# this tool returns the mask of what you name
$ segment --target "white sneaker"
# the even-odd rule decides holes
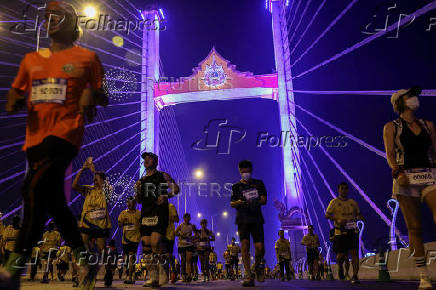
[[[152,281],[153,280],[150,279],[146,280],[143,286],[146,287],[151,287],[152,285]]]
[[[420,283],[418,289],[423,290],[428,290],[433,289],[430,277],[428,275],[422,274],[420,276]]]

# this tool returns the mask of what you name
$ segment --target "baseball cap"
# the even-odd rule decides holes
[[[395,92],[391,97],[391,104],[394,105],[400,97],[401,97],[408,94],[415,96],[417,96],[421,94],[422,90],[419,86],[415,86],[409,89],[402,89]]]

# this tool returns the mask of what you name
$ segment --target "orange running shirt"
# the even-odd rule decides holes
[[[42,49],[38,52],[33,52],[26,54],[20,65],[18,73],[11,87],[27,92],[28,96],[27,102],[28,114],[26,132],[26,138],[23,150],[39,144],[48,136],[52,135],[70,142],[79,149],[82,144],[84,131],[84,122],[83,115],[79,113],[79,100],[84,88],[98,89],[102,88],[103,68],[95,52],[74,45],[74,47],[53,53],[48,49]]]

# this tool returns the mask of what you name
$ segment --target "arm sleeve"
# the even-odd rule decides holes
[[[14,80],[11,86],[13,88],[21,90],[27,92],[29,92],[30,88],[29,87],[29,74],[28,74],[26,62],[27,56],[25,56],[21,62],[19,68],[17,75]]]

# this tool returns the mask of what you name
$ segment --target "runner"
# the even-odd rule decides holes
[[[177,227],[175,233],[178,238],[178,252],[181,257],[181,265],[183,282],[188,282],[188,283],[192,281],[192,252],[194,251],[193,236],[194,232],[195,234],[196,229],[195,225],[191,224],[190,221],[191,217],[189,213],[185,213],[183,217],[184,221]]]
[[[261,180],[251,178],[252,168],[252,162],[245,160],[239,163],[239,169],[242,179],[237,183],[232,186],[231,206],[236,208],[237,213],[236,218],[236,222],[242,246],[242,255],[244,267],[247,271],[242,286],[254,286],[254,281],[250,267],[250,236],[252,236],[255,248],[255,271],[258,282],[264,282],[264,266],[261,262],[265,254],[264,241],[264,232],[263,228],[264,220],[261,209],[261,206],[265,205],[267,201],[267,193],[264,184]]]
[[[239,254],[241,253],[241,249],[240,248],[236,243],[236,240],[233,236],[232,238],[232,242],[227,247],[228,251],[230,254],[230,264],[231,274],[230,279],[234,281],[238,274]]]
[[[134,277],[136,260],[136,256],[140,239],[141,239],[140,228],[140,223],[141,215],[140,211],[136,209],[136,201],[134,197],[129,197],[127,201],[127,209],[121,212],[118,218],[118,225],[122,230],[122,240],[123,252],[127,266],[127,280],[124,281],[125,284],[135,284]],[[121,271],[118,267],[118,269],[121,273],[120,278],[121,280],[123,265],[121,265]]]
[[[434,224],[436,221],[436,131],[433,122],[417,118],[415,114],[419,107],[419,96],[421,92],[421,88],[415,87],[408,90],[399,90],[392,95],[391,100],[395,112],[399,114],[399,118],[385,125],[383,135],[387,159],[388,163],[392,170],[393,182],[393,197],[397,199],[404,217],[408,231],[411,252],[415,260],[416,267],[420,280],[419,289],[432,289],[431,281],[426,264],[424,246],[422,238],[422,226],[421,217],[422,213],[421,202],[425,202],[432,211]],[[413,177],[426,177],[420,179]]]
[[[177,272],[175,268],[175,258],[173,254],[174,250],[175,238],[175,223],[179,223],[179,217],[176,208],[172,203],[168,203],[169,211],[169,220],[168,227],[166,233],[165,240],[164,238],[165,244],[165,252],[167,253],[169,261],[170,261],[170,267],[169,271],[171,280],[171,283],[175,283],[177,280]]]
[[[231,270],[232,272],[231,260],[231,256],[229,250],[225,250],[223,254],[223,257],[225,261],[226,277],[226,279],[231,279],[232,277]]]
[[[146,282],[146,284],[154,287],[168,283],[168,275],[166,269],[168,259],[164,254],[162,243],[162,237],[165,236],[169,221],[169,212],[168,199],[179,193],[179,188],[169,174],[157,170],[158,162],[158,156],[150,152],[144,152],[141,156],[144,160],[144,164],[146,171],[146,175],[136,182],[136,197],[138,202],[142,204],[141,213],[141,231],[143,250],[144,256],[148,257],[147,261],[149,262],[148,269],[150,274],[151,280]],[[157,257],[160,258],[158,262]]]
[[[72,184],[72,188],[81,194],[85,197],[80,222],[80,229],[84,245],[90,248],[90,241],[94,238],[99,254],[103,252],[106,246],[106,239],[108,238],[111,227],[111,222],[108,211],[105,193],[108,187],[106,173],[97,170],[96,172],[92,157],[88,157],[83,166],[79,171]],[[93,176],[94,185],[79,185],[79,181],[82,174],[85,169],[88,169],[92,172]]]
[[[355,284],[359,283],[358,277],[359,265],[359,260],[358,251],[359,245],[358,228],[356,222],[364,218],[360,213],[358,203],[352,199],[348,198],[348,185],[345,181],[338,185],[339,196],[331,201],[326,211],[326,218],[334,221],[335,231],[335,240],[338,254],[337,255],[337,261],[338,265],[342,265],[345,259],[348,259],[348,255],[351,254],[353,269],[353,275],[351,279],[351,283]],[[343,273],[339,273],[339,277],[344,277]],[[339,267],[340,272],[343,267]]]
[[[41,235],[48,214],[53,218],[67,244],[73,248],[75,255],[79,256],[84,247],[76,222],[67,205],[64,194],[64,181],[66,169],[77,154],[82,143],[84,131],[84,118],[91,122],[96,112],[95,105],[108,105],[108,99],[102,88],[103,69],[99,60],[95,53],[74,45],[80,34],[77,14],[72,6],[62,1],[48,2],[45,13],[46,25],[51,41],[50,48],[28,53],[21,62],[18,73],[7,96],[6,111],[11,114],[16,112],[27,104],[28,114],[25,143],[22,149],[27,152],[28,169],[23,188],[24,211],[23,228],[18,237],[16,246],[0,276],[0,287],[19,288],[19,279],[24,265]],[[86,266],[82,272],[92,274],[91,266]],[[84,286],[90,280],[86,279]]]
[[[12,225],[9,225],[3,230],[1,244],[1,248],[3,253],[3,257],[4,259],[3,263],[4,265],[8,261],[9,257],[14,250],[17,238],[19,234],[20,228],[20,217],[15,215],[12,219]]]
[[[207,229],[207,220],[203,218],[200,222],[201,227],[199,231],[198,230],[199,240],[197,250],[199,255],[201,266],[201,271],[203,275],[204,282],[210,281],[209,264],[209,256],[211,252],[211,246],[210,242],[215,240],[215,236],[211,230]]]
[[[57,257],[57,273],[59,281],[63,281],[65,280],[65,276],[69,268],[69,264],[71,260],[71,256],[72,252],[71,248],[65,245],[64,245],[59,248],[59,250],[56,255]]]
[[[59,232],[55,229],[55,225],[52,220],[48,225],[48,230],[43,235],[41,249],[41,257],[44,273],[41,283],[49,283],[48,276],[49,272],[53,273],[53,261],[54,263],[59,248],[61,243],[61,237]],[[52,279],[53,281],[53,276]]]
[[[320,280],[318,268],[319,251],[318,249],[319,245],[320,245],[318,236],[314,233],[314,229],[313,225],[309,225],[308,228],[308,234],[306,234],[303,238],[301,242],[302,245],[306,246],[307,254],[307,261],[310,277],[311,275],[311,280]]]
[[[291,280],[291,274],[290,267],[291,255],[290,242],[286,239],[284,237],[284,230],[279,230],[278,234],[280,238],[276,241],[275,246],[277,261],[278,261],[280,266],[281,280],[285,282],[285,276],[284,274],[286,269],[286,276],[288,281]]]
[[[214,247],[211,247],[211,250],[209,256],[209,267],[210,275],[213,281],[217,279],[217,255],[214,250]]]
[[[217,279],[221,279],[225,278],[223,276],[223,265],[221,261],[220,260],[217,264]]]

